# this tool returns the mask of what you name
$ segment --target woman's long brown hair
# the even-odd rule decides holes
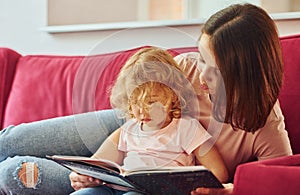
[[[203,27],[202,32],[210,36],[210,45],[216,59],[216,62],[224,81],[224,86],[220,85],[213,108],[213,115],[216,120],[231,124],[233,128],[239,128],[250,132],[254,132],[265,125],[267,119],[273,107],[277,100],[282,83],[283,71],[283,67],[280,43],[275,23],[263,9],[250,4],[237,4],[224,9],[211,16]],[[226,112],[222,114],[220,106],[226,104]],[[222,93],[222,86],[226,93]]]

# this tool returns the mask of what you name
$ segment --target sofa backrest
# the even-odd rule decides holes
[[[105,87],[112,82],[118,72],[121,66],[127,59],[131,55],[138,49],[92,56],[64,56],[42,55],[29,55],[21,57],[17,64],[11,91],[8,99],[4,116],[3,125],[5,127],[12,124],[16,125],[21,123],[34,121],[56,117],[109,108],[107,91]]]
[[[7,48],[0,48],[0,68],[1,72],[0,95],[0,109],[1,129],[12,124],[16,125],[21,123],[34,121],[56,117],[110,108],[109,97],[109,90],[120,69],[127,59],[140,48],[136,48],[128,50],[91,56],[69,56],[35,55],[21,56],[17,53]],[[279,98],[283,113],[285,117],[286,127],[288,131],[294,153],[300,153],[300,128],[298,124],[300,120],[300,88],[300,35],[281,37],[284,66],[284,83]],[[197,47],[188,47],[184,48],[168,49],[174,55],[187,52],[197,51]]]
[[[132,54],[143,47],[139,47],[133,49],[97,55],[87,56],[65,56],[43,55],[28,55],[19,58],[12,72],[16,74],[10,76],[10,84],[4,84],[7,88],[11,89],[6,105],[5,111],[3,117],[2,128],[12,125],[56,117],[69,115],[111,108],[109,100],[109,90],[122,66]],[[197,47],[188,47],[184,48],[170,49],[170,53],[175,56],[180,53],[191,51],[196,51]]]
[[[281,37],[282,50],[284,65],[284,81],[282,89],[280,93],[279,99],[281,106],[285,119],[286,128],[288,131],[292,146],[293,151],[296,155],[300,153],[300,35],[295,35],[293,36]]]

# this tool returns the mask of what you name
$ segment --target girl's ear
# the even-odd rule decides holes
[[[132,109],[131,103],[128,99],[128,114],[132,115],[133,114]]]
[[[133,113],[132,108],[129,104],[128,106],[128,115],[130,118],[134,118],[134,114]]]

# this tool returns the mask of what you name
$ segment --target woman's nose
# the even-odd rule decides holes
[[[200,80],[201,84],[202,84],[212,81],[212,79],[209,71],[206,67],[204,68],[203,68],[202,72],[200,74]]]

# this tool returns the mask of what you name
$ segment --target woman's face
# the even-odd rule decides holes
[[[210,38],[207,34],[203,34],[200,39],[199,42],[198,48],[200,53],[200,62],[202,62],[201,67],[202,70],[200,76],[200,88],[207,93],[214,95],[216,92],[217,83],[219,79],[221,76],[220,72],[216,64],[214,55],[210,48]]]

